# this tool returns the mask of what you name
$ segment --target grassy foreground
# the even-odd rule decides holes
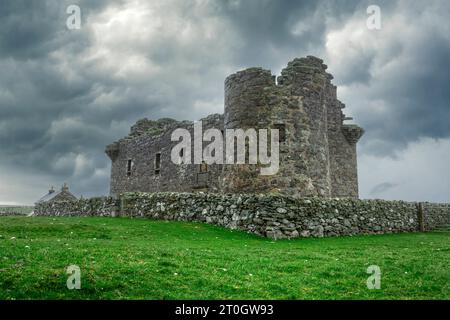
[[[450,299],[450,232],[419,234],[406,234],[274,241],[209,225],[202,224],[118,218],[88,218],[0,217],[0,299]],[[365,272],[370,265],[378,265],[382,270],[381,290],[367,290],[366,282],[370,275]],[[68,290],[66,268],[74,264],[81,268],[81,290]]]

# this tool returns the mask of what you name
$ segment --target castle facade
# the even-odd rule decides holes
[[[138,120],[128,136],[108,146],[106,152],[112,162],[111,173],[111,195],[127,192],[160,192],[164,191],[183,192],[202,191],[216,193],[277,193],[301,197],[358,197],[358,184],[356,144],[365,131],[357,125],[344,123],[347,119],[342,111],[346,106],[337,99],[336,88],[331,82],[333,76],[326,72],[327,67],[320,58],[309,56],[292,60],[278,78],[262,68],[250,68],[231,75],[225,79],[225,114],[215,114],[202,119],[203,129],[215,128],[223,132],[227,129],[279,129],[279,171],[273,175],[260,175],[261,164],[175,164],[171,159],[171,150],[178,142],[172,141],[171,136],[174,129],[183,128],[189,130],[193,137],[194,123],[189,121],[178,121],[166,118],[154,121],[146,119]]]

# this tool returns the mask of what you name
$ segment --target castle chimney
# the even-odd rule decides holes
[[[51,188],[49,190],[49,194],[51,194],[55,192],[54,188],[52,185]]]
[[[68,192],[69,190],[69,188],[65,182],[64,185],[63,185],[61,190],[64,192]]]

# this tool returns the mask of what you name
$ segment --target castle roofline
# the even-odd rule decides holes
[[[286,67],[282,69],[281,73],[278,77],[272,74],[271,70],[265,69],[261,67],[251,67],[236,72],[225,78],[225,86],[229,86],[236,82],[244,82],[252,78],[261,78],[261,85],[267,84],[268,85],[273,85],[280,86],[289,85],[291,79],[294,74],[312,73],[314,70],[324,74],[326,78],[330,81],[334,79],[333,75],[327,72],[328,66],[322,62],[323,60],[317,57],[310,55],[306,57],[299,57],[295,58],[289,62]]]

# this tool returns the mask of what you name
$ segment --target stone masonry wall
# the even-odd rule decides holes
[[[450,224],[450,204],[442,204],[424,203],[424,209],[425,215],[424,224],[425,230],[431,230],[437,227],[437,226],[448,225]]]
[[[200,164],[194,165],[189,164],[177,165],[173,164],[170,159],[171,150],[178,143],[170,141],[171,133],[177,128],[186,128],[192,132],[193,123],[189,121],[178,121],[166,118],[155,121],[146,119],[139,120],[132,128],[128,136],[108,146],[105,151],[112,161],[111,180],[111,196],[126,192],[188,192],[205,191],[213,193],[280,193],[287,196],[304,197],[358,197],[357,160],[356,145],[365,130],[355,125],[344,124],[345,116],[341,110],[346,106],[337,99],[336,87],[331,82],[333,76],[326,72],[327,67],[320,58],[309,56],[304,58],[297,58],[288,63],[278,78],[269,71],[261,68],[250,68],[232,74],[226,78],[224,85],[224,115],[210,115],[203,120],[204,129],[215,128],[226,134],[230,129],[276,129],[280,130],[279,169],[275,175],[261,175],[260,170],[264,165],[260,163],[231,165],[211,164],[207,173],[199,172]],[[161,169],[155,173],[155,160],[156,156],[161,156]]]
[[[109,147],[106,151],[112,159],[111,174],[111,195],[117,195],[124,192],[155,192],[159,191],[188,192],[199,189],[200,190],[206,186],[213,192],[218,192],[219,179],[222,169],[222,165],[210,165],[206,173],[200,173],[200,164],[193,164],[193,153],[191,153],[191,164],[174,164],[171,160],[171,154],[172,148],[179,143],[171,141],[171,133],[177,128],[187,129],[191,134],[191,151],[194,146],[194,131],[193,122],[187,121],[178,121],[171,119],[162,119],[155,121],[144,119],[131,128],[131,135],[118,141]],[[202,119],[204,131],[210,128],[223,129],[223,115],[215,114]],[[160,154],[160,163],[159,172],[155,171],[156,154]],[[129,160],[132,160],[131,172],[127,172]],[[209,143],[204,142],[204,147]],[[112,149],[115,145],[116,150]]]
[[[19,216],[26,216],[26,214],[20,212],[16,212],[12,211],[10,212],[0,212],[0,217]]]
[[[34,215],[39,216],[107,216],[114,217],[118,215],[118,211],[120,207],[118,199],[111,197],[94,197],[96,198],[82,199],[71,201],[60,201],[39,203],[35,205]]]
[[[154,219],[204,222],[239,230],[275,239],[303,237],[313,237],[404,232],[411,232],[419,230],[419,221],[417,203],[397,201],[344,199],[299,198],[277,195],[228,194],[196,193],[125,193],[116,200],[110,197],[87,199],[76,201],[38,205],[35,209],[35,215],[64,216],[76,215],[93,216],[115,216],[149,218]],[[450,224],[450,204],[423,204],[425,216],[425,229],[430,230],[442,225]]]

